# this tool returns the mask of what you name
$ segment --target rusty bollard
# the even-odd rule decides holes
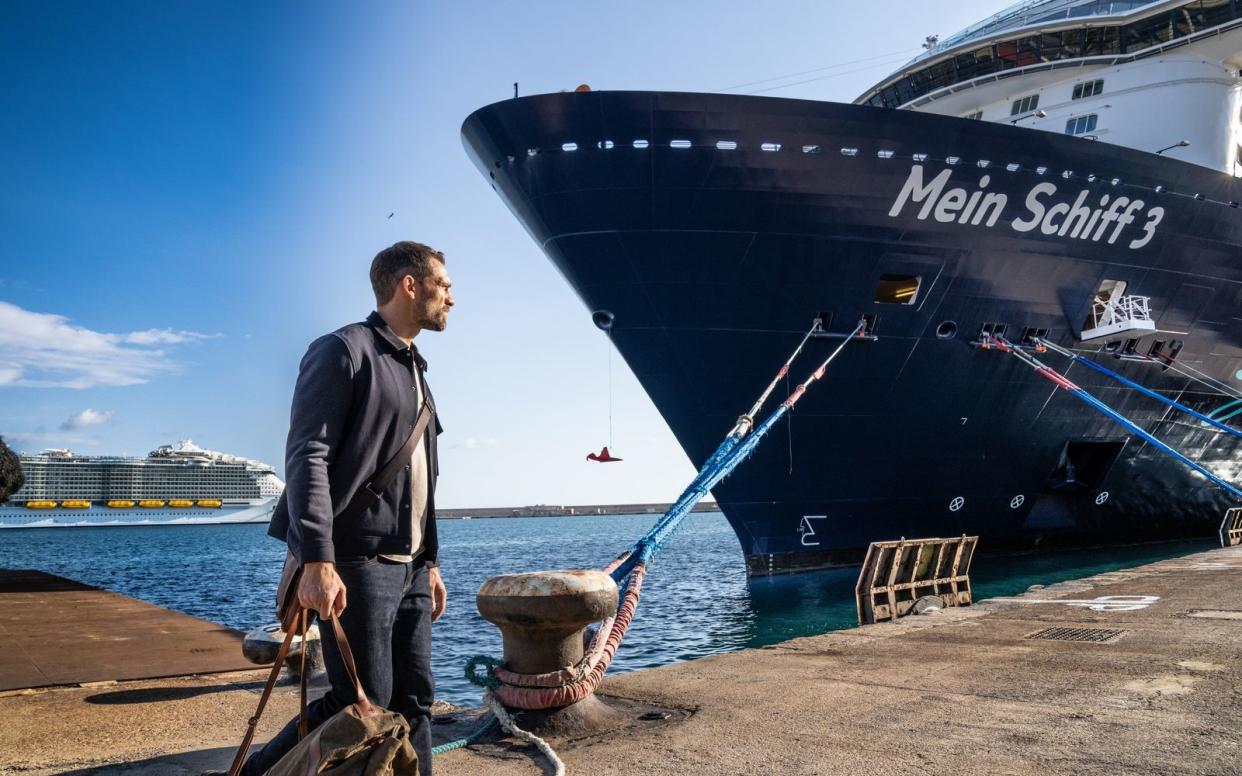
[[[550,673],[576,665],[584,657],[584,631],[587,625],[602,620],[615,612],[618,602],[618,587],[610,576],[602,571],[564,570],[501,575],[488,579],[477,592],[477,604],[479,613],[502,631],[505,663],[509,670],[525,674]],[[527,729],[558,734],[577,734],[595,732],[615,726],[624,719],[592,694],[579,702],[557,709],[520,711],[517,722]]]

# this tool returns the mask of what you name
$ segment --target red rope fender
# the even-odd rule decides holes
[[[606,621],[597,633],[587,656],[577,668],[538,675],[518,674],[499,667],[493,669],[493,676],[501,682],[493,694],[504,706],[529,710],[563,707],[581,700],[595,691],[602,682],[603,677],[628,629],[639,601],[647,567],[640,563],[630,573],[625,595],[613,617]]]

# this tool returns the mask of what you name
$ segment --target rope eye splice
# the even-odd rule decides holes
[[[807,390],[824,376],[829,365],[849,343],[865,335],[866,321],[861,319],[852,332],[756,427],[755,419],[808,342],[821,326],[817,319],[750,409],[740,418],[682,493],[659,520],[633,545],[602,569],[618,584],[619,599],[616,611],[599,625],[581,661],[575,666],[543,674],[524,674],[511,671],[500,661],[481,655],[469,659],[465,671],[468,681],[485,689],[485,701],[491,705],[495,718],[469,737],[438,746],[436,753],[470,745],[498,720],[505,729],[539,747],[561,774],[563,766],[543,740],[519,728],[508,714],[507,709],[539,710],[564,708],[588,697],[598,688],[628,630],[640,600],[643,583],[651,563],[701,499],[751,455],[769,430],[798,403]]]
[[[1021,347],[1008,342],[1003,337],[989,336],[986,332],[981,338],[979,345],[982,350],[995,349],[1013,355],[1036,372],[1144,440],[1155,448],[1211,481],[1236,499],[1242,500],[1242,489],[1219,477],[1200,464],[1165,443],[1058,372],[1024,351]],[[1079,362],[1128,386],[1213,426],[1237,436],[1242,436],[1241,432],[1179,403],[1150,390],[1091,360],[1082,357],[1045,339],[1039,338],[1036,343]]]

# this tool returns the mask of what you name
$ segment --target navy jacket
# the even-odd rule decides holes
[[[268,534],[285,541],[295,556],[303,563],[388,554],[411,554],[411,543],[408,465],[365,513],[347,524],[336,519],[359,489],[402,448],[418,416],[415,380],[423,380],[424,396],[435,405],[424,376],[427,365],[415,347],[407,347],[375,311],[363,322],[349,325],[313,341],[301,362],[292,404],[286,452],[286,487],[273,513]],[[423,550],[416,562],[439,564],[434,499],[438,467],[436,439],[442,428],[434,415],[418,453],[429,455],[429,498]]]

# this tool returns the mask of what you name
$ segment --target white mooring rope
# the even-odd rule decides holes
[[[536,746],[552,764],[554,768],[554,776],[565,776],[566,771],[564,764],[548,743],[538,736],[520,728],[500,702],[496,700],[489,689],[486,695],[485,699],[503,728],[513,735]]]

